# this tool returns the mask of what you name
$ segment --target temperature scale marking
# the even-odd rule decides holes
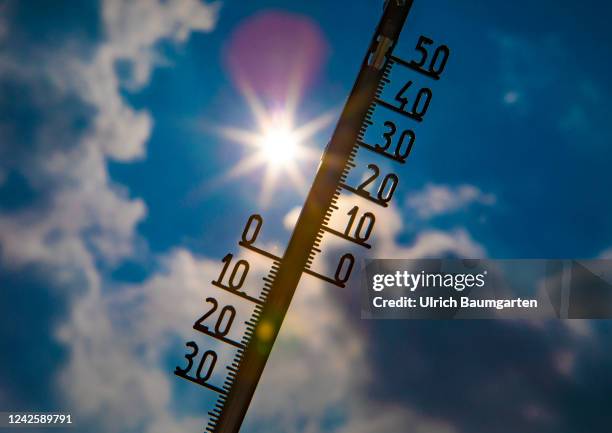
[[[263,225],[263,219],[259,214],[250,215],[238,245],[273,261],[257,298],[241,290],[250,266],[244,258],[235,262],[232,253],[223,258],[224,266],[218,279],[211,285],[253,304],[253,314],[244,322],[246,329],[239,342],[227,337],[236,316],[236,309],[230,305],[221,306],[215,297],[205,298],[213,307],[192,326],[197,331],[235,349],[234,359],[225,367],[227,371],[222,387],[209,383],[219,357],[213,349],[202,352],[194,341],[187,342],[186,367],[176,367],[175,375],[215,392],[218,396],[205,430],[210,433],[237,433],[241,425],[296,288],[303,273],[344,288],[355,265],[355,257],[349,252],[341,256],[334,276],[323,275],[312,269],[313,260],[322,251],[320,247],[325,233],[367,249],[376,219],[372,212],[361,212],[357,205],[348,212],[349,220],[344,232],[329,226],[333,212],[339,210],[338,201],[343,190],[381,207],[388,207],[399,182],[398,176],[392,172],[382,176],[377,164],[368,164],[369,177],[356,187],[347,182],[349,172],[358,167],[354,162],[359,149],[382,156],[396,163],[405,164],[417,136],[411,128],[399,132],[396,124],[390,120],[385,121],[384,144],[369,143],[365,139],[367,128],[375,124],[373,117],[376,109],[386,110],[417,124],[423,121],[433,96],[430,87],[419,87],[415,81],[420,78],[439,80],[450,54],[449,48],[421,35],[415,47],[418,59],[407,62],[392,54],[412,4],[412,0],[389,0],[386,5],[355,83],[331,139],[322,156],[320,165],[284,255],[279,257],[254,245]],[[406,82],[396,94],[393,102],[383,98],[383,90],[392,83],[390,75],[394,68],[404,68],[417,76]],[[218,312],[213,330],[202,323]],[[380,184],[374,193],[368,189],[378,180]]]

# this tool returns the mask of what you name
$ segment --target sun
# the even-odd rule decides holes
[[[217,132],[224,138],[247,147],[247,155],[237,162],[228,172],[224,174],[222,180],[227,180],[259,171],[262,173],[261,190],[259,196],[261,205],[265,205],[269,203],[277,186],[284,186],[289,183],[299,190],[305,192],[307,185],[300,168],[305,162],[319,160],[320,154],[314,150],[309,141],[318,132],[329,125],[337,117],[336,109],[300,125],[296,125],[295,118],[295,105],[289,104],[280,109],[268,110],[257,100],[251,92],[242,92],[257,122],[256,130],[251,130],[232,127],[225,127],[215,128]]]
[[[300,145],[298,138],[293,130],[286,124],[279,124],[268,127],[270,128],[262,133],[260,142],[261,150],[265,160],[269,161],[270,165],[278,167],[291,162],[299,157]]]

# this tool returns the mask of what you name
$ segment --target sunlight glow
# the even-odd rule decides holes
[[[300,170],[301,163],[309,161],[317,161],[321,155],[309,146],[307,141],[332,122],[337,116],[336,109],[324,114],[302,125],[294,126],[294,119],[295,101],[289,99],[283,110],[268,111],[247,86],[241,86],[242,93],[250,108],[257,122],[257,130],[249,130],[232,127],[215,128],[217,132],[225,138],[237,143],[244,145],[253,150],[236,163],[220,180],[223,181],[252,173],[262,169],[262,180],[260,196],[260,203],[264,205],[270,203],[276,184],[285,185],[289,182],[304,193],[308,185]]]
[[[295,160],[299,155],[299,145],[298,138],[288,125],[281,124],[277,126],[271,125],[268,130],[264,131],[260,141],[261,150],[266,160],[273,166],[281,166]]]

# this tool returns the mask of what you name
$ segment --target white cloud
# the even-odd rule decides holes
[[[132,73],[129,84],[138,87],[148,82],[150,73],[154,65],[163,60],[155,49],[157,44],[161,39],[170,40],[176,43],[184,42],[189,36],[191,32],[204,32],[212,30],[215,24],[219,4],[212,4],[206,5],[197,0],[165,1],[161,0],[143,1],[138,2],[121,0],[108,0],[103,3],[103,15],[107,36],[109,40],[105,49],[111,53],[105,54],[115,59],[128,59],[132,64]]]
[[[277,420],[277,431],[294,431],[302,418],[315,426],[319,424],[327,411],[335,407],[343,408],[365,378],[362,373],[367,372],[361,339],[335,304],[330,288],[321,282],[312,278],[303,278],[297,290],[259,386],[251,409],[256,418],[255,424],[268,424],[271,419]],[[354,375],[358,371],[361,377]]]
[[[283,220],[283,224],[286,230],[293,230],[300,214],[302,207],[298,206],[293,208],[290,212],[286,214]]]
[[[63,384],[72,388],[70,395],[73,403],[86,410],[83,415],[105,413],[105,431],[115,431],[131,427],[125,419],[129,411],[134,426],[146,419],[150,424],[150,433],[160,431],[159,424],[165,422],[178,432],[180,422],[187,424],[188,431],[200,431],[204,423],[200,418],[168,419],[169,381],[177,380],[160,367],[160,360],[174,335],[184,340],[194,338],[191,324],[203,311],[203,297],[223,295],[207,283],[218,275],[221,262],[197,258],[185,250],[176,250],[163,258],[159,271],[143,283],[124,287],[111,297],[79,308],[83,315],[61,334],[64,339],[71,340],[79,356],[63,374]],[[280,334],[254,398],[245,427],[258,431],[299,431],[302,422],[307,422],[304,431],[325,432],[324,420],[329,411],[337,410],[347,414],[347,423],[339,427],[339,431],[351,431],[363,422],[367,426],[399,429],[408,422],[418,431],[454,432],[449,426],[416,414],[405,408],[398,408],[383,404],[377,411],[381,416],[362,417],[374,404],[363,391],[371,378],[362,337],[338,304],[332,288],[318,280],[304,277],[298,288]],[[265,259],[249,256],[252,270],[264,271],[271,264]],[[207,391],[201,390],[203,399]]]
[[[143,243],[134,230],[146,214],[145,203],[108,178],[107,165],[110,159],[128,162],[144,156],[153,121],[148,111],[134,109],[122,96],[122,88],[138,89],[148,84],[153,68],[162,61],[157,52],[157,44],[163,39],[182,44],[193,31],[211,31],[215,24],[217,7],[196,0],[152,1],[107,0],[102,3],[104,38],[101,43],[77,49],[72,45],[53,50],[37,45],[28,48],[35,57],[22,58],[16,53],[0,54],[0,78],[28,88],[34,107],[42,113],[40,125],[34,132],[27,152],[17,152],[20,143],[0,143],[0,154],[12,157],[0,160],[0,174],[18,169],[41,198],[26,208],[0,215],[0,248],[3,265],[15,268],[35,263],[47,270],[55,283],[70,296],[71,306],[66,320],[55,332],[68,349],[68,363],[58,379],[76,417],[94,418],[104,432],[122,431],[141,425],[149,432],[202,430],[202,420],[188,417],[178,420],[172,417],[170,394],[172,377],[161,364],[160,355],[167,341],[167,332],[179,332],[174,322],[166,326],[150,314],[153,309],[162,310],[169,321],[189,313],[191,320],[199,304],[194,302],[195,290],[205,284],[210,264],[198,262],[187,253],[178,251],[165,259],[171,275],[181,275],[182,279],[160,276],[152,280],[138,303],[148,315],[142,318],[117,317],[121,304],[112,304],[108,294],[112,292],[100,275],[99,262],[114,263],[135,253]],[[133,337],[152,336],[143,342],[145,355],[138,353]],[[74,133],[71,128],[85,117],[87,126],[83,133]],[[129,74],[120,77],[115,66],[120,61],[129,66]],[[183,298],[175,298],[177,284],[181,284]],[[156,284],[169,284],[163,292]],[[147,324],[147,333],[136,327]],[[0,33],[6,27],[0,22]]]
[[[35,102],[48,111],[44,117],[46,121],[35,135],[35,152],[18,166],[32,186],[48,194],[45,204],[25,209],[16,214],[0,216],[0,240],[3,263],[16,267],[31,262],[51,265],[65,277],[68,269],[80,274],[79,269],[90,269],[92,259],[88,256],[93,253],[106,260],[113,262],[134,253],[134,227],[146,214],[145,204],[140,199],[130,199],[125,191],[109,179],[106,167],[107,158],[128,161],[143,156],[153,121],[146,111],[135,111],[121,96],[122,83],[115,69],[116,61],[129,61],[134,67],[128,84],[142,86],[146,84],[154,63],[156,44],[164,38],[183,43],[191,31],[207,31],[213,28],[217,8],[194,0],[137,2],[110,0],[102,4],[107,39],[95,49],[91,58],[79,56],[67,48],[52,54],[43,52],[40,59],[28,59],[21,62],[9,56],[1,56],[3,76],[17,80],[38,92],[44,87],[44,94],[35,96]],[[93,107],[92,127],[83,137],[67,136],[65,132],[81,113],[48,106],[47,98],[59,103],[74,98],[87,106]],[[94,248],[87,247],[86,242],[91,242]]]
[[[461,226],[448,231],[432,229],[417,232],[412,243],[407,245],[398,243],[396,239],[403,229],[403,217],[401,212],[396,206],[392,206],[378,215],[375,230],[376,241],[372,257],[385,258],[435,258],[450,254],[465,258],[486,258],[486,251],[484,247],[473,239],[469,233]]]
[[[405,229],[403,211],[393,203],[386,209],[371,207],[359,200],[349,196],[342,196],[337,204],[341,210],[334,212],[330,221],[330,226],[342,232],[347,221],[346,210],[358,205],[363,212],[370,210],[377,216],[373,230],[373,237],[369,241],[372,245],[372,249],[367,256],[378,258],[425,258],[438,257],[448,254],[454,254],[460,257],[483,258],[487,255],[485,248],[473,239],[469,233],[463,228],[459,227],[446,231],[430,229],[417,232],[412,243],[408,244],[398,243],[397,238]],[[346,242],[339,239],[330,237],[327,242],[332,246],[346,245]],[[406,212],[410,212],[409,208]]]
[[[399,408],[374,402],[364,392],[371,377],[362,336],[337,301],[334,288],[310,277],[304,277],[297,290],[250,409],[247,425],[255,431],[325,431],[324,419],[333,410],[347,414],[347,422],[339,427],[339,431],[352,431],[360,425],[364,432],[377,427],[399,430],[408,423],[417,431],[454,432],[450,426],[414,413],[407,408]],[[91,411],[110,410],[118,417],[134,397],[147,403],[136,408],[139,414],[156,407],[159,413],[167,412],[168,399],[167,386],[170,375],[159,370],[159,361],[173,336],[189,339],[193,338],[191,324],[203,311],[202,299],[208,296],[220,297],[224,295],[207,283],[219,273],[220,261],[196,258],[186,250],[175,250],[161,261],[161,270],[143,283],[124,287],[104,303],[105,313],[95,301],[81,317],[89,323],[74,322],[72,331],[77,333],[78,348],[83,347],[79,360],[85,365],[93,362],[97,367],[73,387],[73,399],[89,403]],[[431,256],[452,252],[467,256],[483,256],[485,251],[463,231],[449,232],[427,232],[419,235],[412,245],[405,246],[397,244],[395,239],[402,229],[402,216],[394,206],[378,215],[376,255],[399,257]],[[136,363],[151,373],[148,385],[141,384],[142,377],[123,372],[113,377],[107,373],[127,362]],[[252,255],[247,257],[253,272],[263,273],[271,262]],[[382,406],[375,412],[386,415],[363,418],[373,404]],[[73,380],[73,373],[79,371],[79,365],[74,364],[65,373],[65,381]],[[103,329],[116,340],[110,352]],[[137,344],[145,349],[144,355],[136,355],[132,348]],[[349,198],[342,198],[340,206],[350,206],[355,202]],[[74,339],[75,335],[67,331],[63,338]],[[102,323],[91,322],[98,314]],[[101,394],[96,391],[100,386],[105,392]],[[100,354],[91,348],[99,348]]]
[[[459,228],[449,232],[437,230],[430,230],[419,233],[412,246],[403,248],[397,248],[394,257],[417,258],[426,258],[437,257],[442,254],[447,253],[451,253],[459,257],[476,258],[483,258],[486,254],[484,248],[472,239],[470,235],[462,228]]]
[[[181,423],[187,423],[193,431],[201,431],[205,417],[186,417],[180,420],[171,418],[171,391],[173,378],[161,359],[174,337],[187,338],[190,326],[202,308],[204,294],[218,267],[218,263],[195,258],[185,250],[176,250],[160,260],[160,271],[143,284],[117,288],[114,295],[104,295],[98,290],[92,290],[75,301],[70,322],[64,324],[58,331],[59,339],[71,348],[71,357],[59,379],[71,407],[77,415],[87,419],[95,419],[103,431],[125,431],[143,424],[147,432],[159,431],[160,425],[173,426],[169,431],[178,431]]]
[[[176,420],[168,417],[170,402],[170,381],[175,379],[159,364],[173,338],[193,339],[191,324],[203,312],[205,296],[223,296],[208,283],[218,275],[220,264],[219,260],[198,259],[186,250],[175,250],[160,260],[160,270],[143,283],[121,287],[110,296],[93,291],[75,304],[73,320],[61,329],[60,338],[73,347],[73,356],[62,376],[62,383],[71,401],[83,416],[105,416],[105,431],[117,431],[131,426],[125,419],[129,411],[135,425],[146,420],[152,433],[164,422],[176,429],[181,421],[201,429],[203,419]],[[306,431],[322,431],[325,417],[331,409],[346,412],[348,421],[339,430],[353,429],[360,418],[369,425],[400,429],[407,422],[424,431],[453,432],[451,427],[415,414],[408,409],[383,405],[379,412],[390,416],[364,419],[362,415],[374,403],[363,392],[370,378],[362,337],[338,304],[332,287],[306,276],[300,284],[255,396],[248,421],[255,430],[280,431],[297,431],[306,419]],[[401,213],[393,206],[377,215],[375,254],[386,257],[410,257],[433,256],[453,252],[461,256],[482,257],[485,251],[461,229],[451,232],[430,231],[419,234],[413,244],[406,246],[398,244],[395,239],[403,229]],[[248,257],[253,274],[264,273],[270,263],[257,255]],[[343,197],[340,206],[351,206],[355,201]]]
[[[339,305],[334,291],[339,290],[308,276],[302,278],[261,381],[251,409],[253,415],[247,419],[255,431],[298,431],[315,432],[324,431],[323,422],[326,412],[336,410],[345,414],[347,421],[338,428],[337,432],[402,431],[409,424],[415,432],[429,432],[450,433],[454,431],[451,426],[415,413],[408,408],[377,402],[364,393],[371,376],[362,336],[347,315],[347,309]],[[453,252],[462,257],[484,257],[486,253],[483,247],[474,241],[464,229],[449,232],[429,231],[419,233],[411,245],[398,244],[396,239],[403,229],[402,215],[399,209],[392,205],[387,210],[377,210],[373,251],[368,255],[372,257],[399,258],[434,257]],[[344,210],[360,204],[365,211],[365,204],[352,197],[342,196],[338,203],[340,210],[334,213],[329,223],[333,228],[341,225],[345,219]],[[284,221],[287,228],[293,228],[300,208],[294,208],[287,214]],[[326,250],[347,246],[343,241],[327,239]],[[358,290],[358,279],[353,278],[345,290]],[[323,262],[324,273],[334,266]],[[306,426],[300,425],[306,419]]]
[[[475,186],[466,184],[455,186],[427,184],[422,191],[415,192],[408,195],[407,204],[408,207],[414,209],[421,218],[429,218],[467,208],[471,204],[478,203],[484,205],[493,205],[496,201],[495,195],[489,193],[485,193]]]

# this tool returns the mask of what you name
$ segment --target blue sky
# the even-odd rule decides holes
[[[197,316],[224,254],[233,250],[247,216],[258,211],[265,217],[264,244],[281,248],[290,235],[290,213],[302,204],[308,188],[297,188],[284,176],[275,185],[274,199],[262,204],[259,193],[265,172],[262,167],[233,180],[217,181],[250,150],[212,131],[220,125],[252,130],[258,126],[231,70],[232,42],[241,31],[270,16],[306,27],[307,41],[317,40],[315,55],[307,64],[311,75],[297,106],[296,121],[300,125],[325,113],[338,113],[352,85],[381,9],[381,1],[267,1],[204,3],[196,0],[135,2],[108,0],[79,3],[0,1],[0,298],[0,410],[67,410],[80,420],[79,431],[140,432],[200,431],[211,396],[171,375]],[[452,54],[408,163],[403,168],[395,205],[381,217],[373,257],[463,256],[501,258],[591,258],[612,255],[611,162],[610,53],[609,7],[599,2],[415,1],[396,54],[408,59],[420,34],[450,45]],[[405,431],[408,424],[430,432],[604,432],[610,424],[611,378],[610,325],[606,322],[362,322],[352,304],[358,285],[340,292],[305,278],[299,290],[247,420],[246,431],[270,431],[271,422],[280,431]],[[309,149],[321,153],[332,129],[333,121],[308,140]],[[313,177],[317,161],[303,160],[299,168],[306,180]],[[264,93],[259,96],[271,107],[279,102]],[[266,70],[266,65],[252,65],[251,76]],[[300,38],[289,31],[283,39]]]

